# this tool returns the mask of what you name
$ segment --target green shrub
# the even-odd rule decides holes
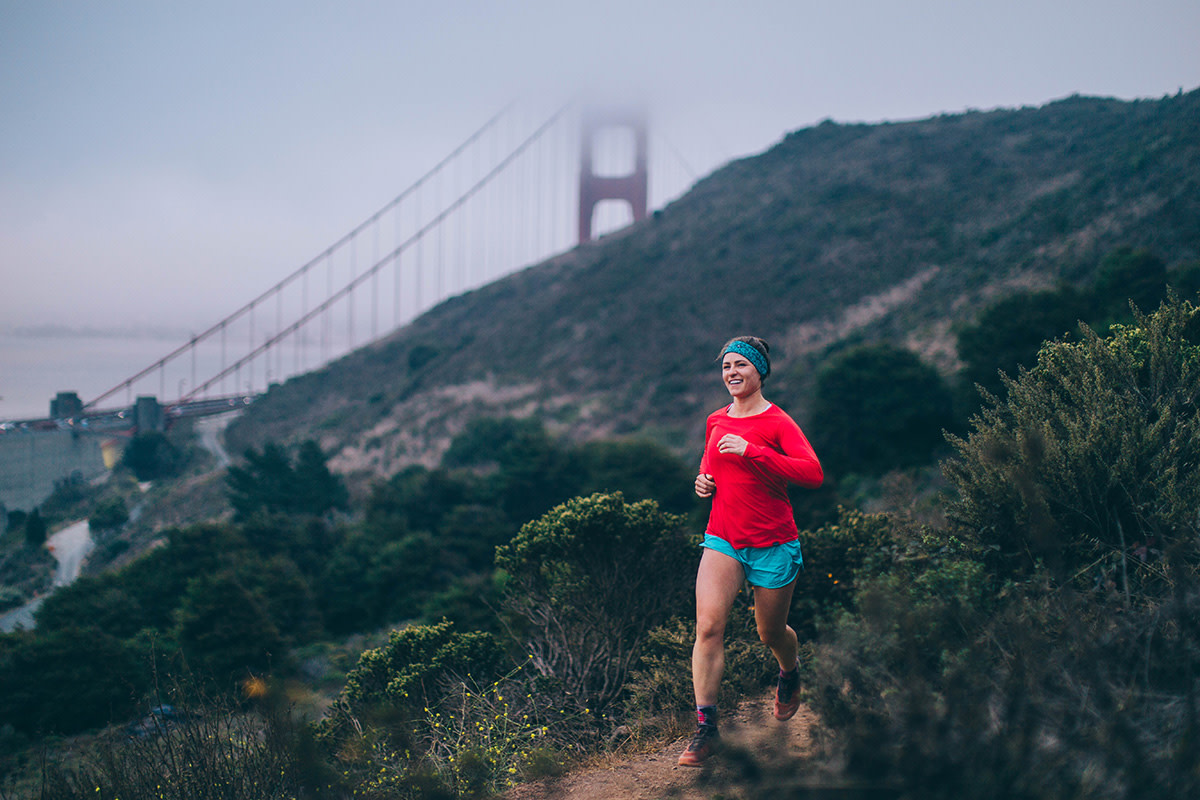
[[[537,420],[508,418],[482,418],[469,421],[465,431],[455,438],[443,459],[445,467],[466,467],[490,472],[490,493],[509,517],[518,522],[527,521],[570,496],[576,488],[576,471],[569,466],[566,453]]]
[[[852,776],[887,780],[922,798],[1192,797],[1200,786],[1195,766],[1200,755],[1194,700],[1200,690],[1200,595],[1194,582],[1180,595],[1154,607],[1114,615],[1112,605],[1066,588],[1055,588],[1046,574],[1022,584],[997,585],[978,562],[956,556],[915,562],[919,569],[895,572],[860,586],[857,615],[843,615],[835,636],[817,646],[807,683],[810,703],[833,732],[839,754]]]
[[[114,718],[129,713],[149,686],[148,655],[135,642],[118,639],[93,627],[76,626],[47,633],[25,632],[0,636],[0,726],[10,723],[16,730],[31,734],[71,734],[102,726]]]
[[[1200,507],[1200,424],[1200,311],[1174,297],[1151,316],[1138,315],[1133,326],[1114,326],[1111,336],[1103,339],[1085,327],[1080,343],[1048,343],[1039,354],[1037,366],[1007,381],[1007,399],[995,399],[971,422],[974,429],[966,439],[950,437],[958,455],[944,464],[944,474],[957,492],[949,513],[985,545],[995,549],[996,565],[1004,574],[1025,575],[1043,562],[1059,580],[1074,577],[1101,585],[1112,582],[1127,596],[1141,590],[1160,596],[1171,581],[1163,569],[1165,553],[1177,553],[1190,570],[1198,564],[1196,508]]]
[[[956,727],[959,716],[987,731],[977,715],[993,696],[983,689],[991,676],[988,648],[972,649],[991,604],[992,584],[982,565],[957,548],[931,539],[892,547],[856,580],[846,607],[835,611],[822,629],[822,637],[810,648],[811,658],[803,663],[807,674],[803,683],[809,704],[831,729],[849,773],[858,778],[911,781],[910,788],[934,791],[925,773],[962,763],[962,731]]]
[[[6,586],[0,586],[0,612],[6,611],[23,605],[28,599],[24,593],[18,589]]]
[[[211,680],[224,691],[228,691],[245,680],[255,676],[264,676],[287,662],[287,652],[284,641],[263,604],[231,570],[197,576],[190,581],[175,614],[176,622],[173,634],[191,669],[197,674]]]
[[[412,800],[461,797],[492,797],[522,781],[560,774],[568,760],[579,756],[595,743],[594,723],[584,710],[569,713],[552,699],[557,695],[543,691],[545,682],[524,664],[493,681],[481,683],[471,677],[446,673],[438,680],[439,691],[424,698],[428,704],[407,714],[393,707],[390,714],[356,717],[348,735],[324,740],[338,743],[336,757],[354,785],[354,796]]]
[[[88,522],[89,530],[93,532],[100,532],[119,528],[129,520],[129,513],[124,498],[116,497],[101,503],[89,517]]]
[[[26,517],[24,522],[25,542],[27,547],[34,548],[40,548],[47,542],[47,527],[46,522],[42,519],[39,509],[34,508]]]
[[[547,684],[523,665],[514,669],[497,640],[487,633],[456,631],[450,622],[393,631],[386,646],[363,652],[331,714],[320,724],[320,737],[354,778],[361,796],[414,798],[471,796],[499,791],[535,769],[547,750],[570,750],[590,721],[568,712],[555,702],[558,692],[544,690]]]
[[[349,500],[343,481],[328,470],[325,457],[316,443],[310,440],[301,445],[293,461],[280,445],[272,443],[265,444],[261,452],[250,448],[245,452],[245,466],[237,465],[230,467],[226,477],[229,499],[239,519],[246,519],[256,513],[272,513],[320,515],[332,510],[345,509]]]
[[[1124,246],[1115,249],[1104,256],[1097,269],[1095,288],[1098,310],[1112,315],[1119,319],[1128,319],[1130,303],[1143,310],[1149,310],[1158,306],[1164,299],[1169,278],[1165,263],[1157,256],[1148,250]]]
[[[183,454],[168,439],[163,433],[151,431],[137,434],[130,441],[123,454],[123,464],[132,471],[139,481],[148,481],[171,477],[178,474],[184,461]]]
[[[810,703],[835,733],[839,756],[854,776],[889,780],[907,793],[927,798],[1193,797],[1200,788],[1200,713],[1200,578],[1196,511],[1200,485],[1195,471],[1200,365],[1200,314],[1189,304],[1172,297],[1159,310],[1101,338],[1085,328],[1080,342],[1046,344],[1034,368],[1008,381],[1005,399],[992,398],[944,469],[956,493],[952,505],[957,534],[904,533],[860,570],[851,601],[821,633],[806,681]]]
[[[577,448],[575,459],[584,481],[578,494],[587,495],[599,492],[620,492],[630,500],[653,499],[668,513],[688,513],[696,504],[693,488],[695,468],[687,465],[665,448],[651,441],[635,440],[631,441],[595,441],[586,443]]]
[[[837,522],[801,534],[804,567],[797,580],[790,623],[802,640],[817,638],[821,624],[836,609],[850,607],[858,575],[872,558],[876,558],[891,541],[892,522],[886,515],[865,513],[842,507]]]
[[[649,631],[673,616],[685,612],[690,604],[697,554],[682,517],[664,514],[652,500],[627,504],[620,492],[572,499],[524,526],[512,542],[497,549],[496,564],[507,573],[506,606],[526,623],[523,634],[537,672],[559,680],[575,702],[601,711],[620,694]]]
[[[360,717],[387,719],[415,718],[437,703],[449,684],[468,676],[481,683],[487,683],[503,673],[506,659],[500,643],[490,634],[474,632],[459,633],[449,621],[433,625],[423,625],[392,632],[386,645],[363,652],[356,666],[349,674],[339,701],[338,711],[324,723],[325,738],[344,739],[353,730],[363,727],[356,720]]]
[[[812,416],[818,423],[813,443],[828,473],[857,473],[880,474],[894,468],[924,464],[942,443],[942,429],[953,426],[953,403],[950,391],[939,374],[910,351],[887,344],[860,346],[836,356],[818,372]]]
[[[1071,287],[1064,287],[1059,289],[1017,293],[992,303],[981,312],[975,322],[962,328],[957,335],[957,353],[964,365],[960,377],[963,384],[963,404],[972,410],[980,405],[976,385],[992,395],[1002,395],[1005,388],[999,373],[1015,376],[1020,368],[1032,367],[1044,342],[1060,339],[1075,331],[1080,320],[1088,319],[1094,311],[1086,294]]]

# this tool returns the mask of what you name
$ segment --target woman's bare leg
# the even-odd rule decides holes
[[[755,615],[758,634],[762,642],[768,646],[777,660],[782,671],[789,671],[798,665],[798,641],[796,633],[787,623],[795,584],[794,580],[786,586],[773,589],[755,587]]]
[[[724,632],[733,603],[744,580],[743,567],[738,561],[722,553],[704,548],[697,575],[696,594],[696,639],[694,644],[692,665],[695,695],[697,706],[713,706],[717,704],[718,691],[724,667]]]

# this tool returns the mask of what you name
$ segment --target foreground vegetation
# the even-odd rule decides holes
[[[1200,788],[1197,703],[1200,686],[1200,544],[1195,513],[1199,496],[1195,404],[1200,388],[1200,317],[1192,305],[1173,301],[1148,318],[1142,317],[1102,338],[1084,329],[1079,342],[1047,345],[1033,369],[1005,382],[1006,400],[993,399],[943,468],[955,491],[950,535],[893,524],[890,545],[875,552],[858,575],[853,602],[819,638],[810,663],[812,702],[837,731],[851,771],[882,773],[929,796],[1016,797],[1190,797]]]
[[[609,746],[616,730],[625,740],[678,731],[689,707],[690,583],[695,556],[696,506],[682,496],[647,499],[586,489],[602,484],[653,485],[637,468],[654,449],[633,443],[565,450],[530,422],[480,421],[461,436],[441,469],[409,471],[377,487],[360,522],[338,510],[347,499],[316,450],[256,452],[228,476],[235,520],[171,532],[169,543],[118,573],[88,580],[47,600],[36,633],[5,636],[0,656],[9,776],[40,797],[317,797],[418,798],[487,796]],[[912,797],[1189,798],[1200,788],[1200,530],[1197,526],[1200,446],[1200,310],[1173,296],[1158,310],[1100,335],[1089,329],[1042,347],[1033,366],[1003,380],[944,458],[946,523],[934,526],[905,514],[867,514],[845,508],[804,533],[807,563],[791,619],[805,639],[806,699],[824,722],[823,748],[812,763],[763,764],[735,790],[782,798],[806,774],[839,763],[844,774]],[[400,618],[410,620],[348,662],[332,706],[305,722],[288,690],[316,642]],[[725,704],[769,687],[772,671],[752,633],[748,608],[730,635]],[[58,735],[99,727],[168,703],[181,714],[134,729],[110,728],[70,761],[29,771]],[[673,468],[686,487],[688,470],[660,452],[656,475]]]
[[[1200,288],[1196,117],[1200,91],[1148,104],[1073,98],[1044,107],[877,126],[820,124],[704,180],[689,195],[630,232],[446,303],[394,338],[269,392],[230,431],[244,457],[221,485],[204,479],[182,431],[137,437],[107,487],[69,486],[36,512],[7,514],[0,544],[0,605],[19,605],[48,586],[53,563],[40,544],[57,523],[88,517],[99,544],[93,561],[122,565],[56,593],[40,608],[37,631],[0,636],[0,796],[39,797],[483,797],[615,746],[680,732],[690,717],[691,579],[703,509],[690,494],[693,443],[685,431],[706,413],[713,339],[753,330],[780,345],[770,396],[800,415],[827,467],[828,486],[794,496],[807,562],[791,618],[805,642],[805,692],[821,721],[820,751],[808,763],[752,763],[728,796],[785,797],[808,772],[833,770],[908,797],[1180,798],[1198,794],[1197,330],[1196,308],[1165,293],[1167,283],[1188,299]],[[742,606],[730,630],[723,705],[769,691],[773,670]],[[421,404],[447,377],[499,386],[528,419],[512,419],[483,400],[425,415]],[[358,452],[390,478],[348,488],[297,430]],[[555,439],[540,422],[574,433],[643,432],[674,451],[636,438],[586,443]],[[130,520],[155,501],[179,506],[166,528]],[[910,292],[882,315],[842,328],[903,287]],[[510,330],[523,330],[538,349],[513,349]],[[734,275],[740,302],[712,289]],[[444,451],[438,467],[396,467]],[[1151,243],[1160,255],[1118,244]],[[739,327],[718,336],[714,320]]]

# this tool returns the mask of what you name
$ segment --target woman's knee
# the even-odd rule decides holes
[[[785,643],[788,638],[788,629],[786,624],[771,625],[759,622],[757,626],[757,631],[760,641],[769,647]]]
[[[702,643],[709,643],[713,641],[723,641],[726,624],[724,620],[714,618],[698,617],[696,624],[696,641]]]

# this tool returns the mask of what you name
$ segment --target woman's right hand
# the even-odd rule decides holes
[[[695,482],[695,491],[698,496],[702,498],[707,498],[712,496],[715,490],[715,483],[711,475],[702,473],[697,475]]]

